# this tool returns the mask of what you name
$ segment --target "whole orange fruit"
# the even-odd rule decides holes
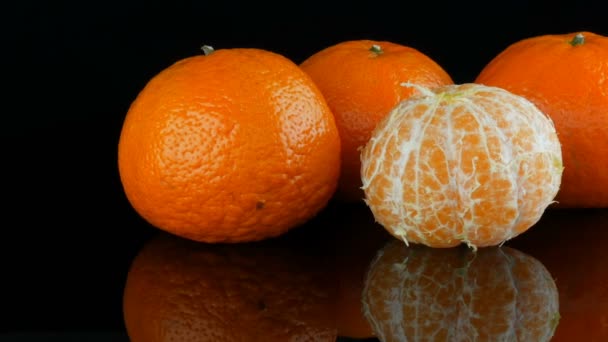
[[[362,298],[366,315],[380,341],[549,341],[560,321],[559,309],[560,305],[557,287],[550,274],[541,262],[524,253],[509,247],[488,247],[474,252],[467,248],[434,249],[424,246],[407,247],[398,241],[392,241],[379,251],[368,272]]]
[[[463,242],[472,247],[497,245],[520,234],[535,224],[552,201],[559,188],[562,171],[560,143],[551,120],[526,99],[499,88],[473,84],[445,86],[431,89],[415,86],[421,93],[401,102],[377,126],[362,153],[362,180],[367,203],[376,218],[390,233],[406,242],[421,243],[433,247],[453,247]]]
[[[127,198],[138,213],[156,227],[189,239],[208,242],[237,242],[257,240],[279,235],[311,218],[325,206],[335,191],[339,175],[340,159],[340,140],[333,116],[322,95],[311,79],[293,62],[281,55],[261,49],[219,49],[206,55],[195,56],[179,61],[162,71],[148,82],[129,108],[121,131],[118,154],[120,176]]]
[[[360,148],[366,144],[375,126],[398,102],[407,98],[414,93],[412,89],[399,86],[403,82],[409,82],[431,87],[453,83],[449,75],[432,59],[414,48],[386,41],[362,40],[342,42],[326,48],[312,55],[300,64],[301,68],[310,75],[322,92],[335,117],[341,140],[341,173],[336,197],[346,202],[361,200],[364,195],[361,189],[360,168]]]
[[[577,34],[542,35],[518,41],[507,47],[482,69],[475,82],[504,88],[514,93],[525,97],[553,119],[562,144],[564,165],[562,186],[556,198],[559,207],[608,207],[608,86],[606,82],[608,75],[608,37],[588,32],[582,32]]]
[[[132,342],[207,341],[318,341],[335,342],[337,335],[334,318],[333,284],[329,283],[330,269],[322,267],[324,260],[304,247],[265,241],[261,244],[204,244],[163,233],[147,243],[134,259],[128,274],[123,297],[123,316],[128,335]]]

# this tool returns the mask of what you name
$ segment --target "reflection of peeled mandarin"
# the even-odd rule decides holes
[[[133,262],[126,283],[123,302],[125,323],[131,342],[181,341],[335,341],[337,336],[333,316],[327,271],[320,268],[321,262],[296,248],[267,243],[232,245],[211,245],[196,243],[163,234],[146,245]]]
[[[399,241],[392,241],[381,250],[370,266],[363,295],[365,313],[379,339],[383,341],[547,341],[551,339],[559,319],[557,288],[550,274],[539,261],[516,250],[506,247],[488,247],[474,252],[466,248],[436,249],[420,246],[409,248]]]
[[[608,243],[608,209],[600,210],[552,210],[540,220],[531,234],[519,239],[514,239],[510,245],[532,255],[543,263],[554,277],[559,290],[561,320],[552,341],[562,342],[579,341],[608,341],[608,268],[606,264],[606,247]]]

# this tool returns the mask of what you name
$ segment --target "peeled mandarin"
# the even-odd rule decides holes
[[[419,94],[399,103],[376,127],[371,138],[361,152],[361,174],[365,200],[378,222],[393,235],[408,243],[418,243],[433,247],[451,247],[464,243],[473,248],[500,244],[524,232],[536,223],[553,200],[559,189],[563,169],[560,143],[552,120],[527,99],[500,88],[470,83],[429,89],[417,85],[403,84],[418,89]]]

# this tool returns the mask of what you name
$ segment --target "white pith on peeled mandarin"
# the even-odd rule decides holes
[[[406,242],[419,243],[434,247],[452,247],[464,242],[473,248],[500,244],[524,232],[537,222],[555,197],[559,189],[563,169],[560,143],[552,120],[528,100],[500,88],[469,83],[429,89],[411,84],[403,84],[417,88],[420,94],[400,103],[376,126],[371,138],[361,152],[361,174],[365,200],[376,220],[392,234]]]

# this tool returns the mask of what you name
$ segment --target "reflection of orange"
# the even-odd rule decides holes
[[[365,338],[374,336],[371,327],[363,315],[362,309],[361,296],[364,285],[365,275],[368,267],[379,248],[392,238],[380,225],[375,222],[372,214],[364,204],[360,202],[344,206],[335,215],[339,217],[333,230],[339,238],[335,239],[335,245],[333,249],[336,256],[336,265],[335,269],[337,290],[336,305],[336,322],[339,336],[355,338]]]
[[[285,57],[260,49],[220,49],[209,54],[186,58],[170,66],[151,79],[139,94],[129,109],[122,128],[118,149],[118,166],[124,191],[135,210],[156,227],[183,237],[203,242],[238,242],[258,240],[279,235],[311,218],[328,203],[337,186],[340,163],[340,140],[333,116],[321,93],[307,74]]]
[[[361,155],[362,166],[361,173],[366,200],[377,220],[395,236],[407,242],[420,243],[434,247],[452,247],[464,242],[472,247],[497,245],[524,232],[537,222],[558,191],[562,172],[560,143],[551,120],[526,99],[499,88],[473,84],[445,86],[429,89],[413,85],[420,93],[402,102],[377,125]]]
[[[544,264],[554,277],[560,293],[560,313],[562,318],[552,341],[608,341],[608,268],[606,263],[608,240],[608,209],[601,210],[558,210],[548,212],[529,234],[513,240],[508,244],[532,255]]]
[[[328,274],[319,258],[306,255],[311,251],[274,244],[205,245],[163,234],[146,245],[135,259],[129,272],[124,294],[124,319],[129,336],[132,342],[192,341],[335,341],[337,334],[335,327],[331,288],[328,284]]]
[[[453,83],[450,76],[433,60],[416,49],[387,41],[356,40],[337,43],[313,54],[299,66],[310,75],[322,92],[335,116],[338,129],[340,133],[342,162],[340,180],[337,194],[338,198],[349,201],[359,201],[364,197],[361,189],[359,148],[365,145],[378,121],[386,115],[394,105],[412,94],[414,90],[400,86],[400,82],[410,82],[432,87]]]
[[[558,294],[555,283],[546,269],[539,261],[519,251],[506,247],[488,247],[474,252],[467,248],[436,249],[420,246],[409,248],[399,241],[393,241],[380,251],[369,269],[363,294],[364,309],[378,337],[383,341],[417,341],[421,340],[450,341],[472,340],[477,341],[549,341],[559,320],[558,306]]]

